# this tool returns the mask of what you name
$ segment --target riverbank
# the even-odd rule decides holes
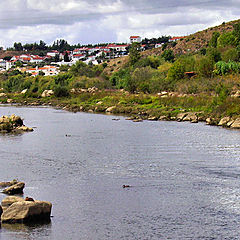
[[[69,111],[76,112],[104,113],[111,114],[128,116],[132,120],[138,121],[145,120],[160,120],[183,121],[189,121],[193,123],[200,121],[206,121],[207,124],[214,125],[218,125],[235,128],[240,128],[238,123],[240,115],[240,98],[231,96],[223,97],[217,95],[201,94],[181,94],[164,92],[157,94],[131,94],[125,91],[106,91],[100,91],[77,93],[72,94],[68,97],[57,98],[53,96],[38,98],[31,98],[27,97],[23,94],[7,94],[3,97],[0,98],[0,103],[6,103],[30,106],[44,106],[48,105]]]

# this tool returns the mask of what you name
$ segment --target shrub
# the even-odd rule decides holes
[[[62,86],[56,86],[54,90],[54,95],[57,97],[65,97],[69,96],[69,92],[67,88]]]

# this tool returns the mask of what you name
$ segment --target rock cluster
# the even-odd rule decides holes
[[[20,116],[15,116],[14,114],[9,117],[10,116],[4,116],[0,117],[0,133],[18,132],[29,131],[33,131],[33,129],[25,126],[23,123],[23,121]]]
[[[40,201],[31,199],[30,202],[27,198],[27,200],[20,197],[12,196],[10,196],[2,200],[2,207],[1,222],[4,223],[22,223],[31,222],[51,220],[50,219],[52,205],[50,202],[44,201]]]
[[[0,208],[0,215],[1,223],[22,223],[36,221],[45,221],[45,220],[49,221],[50,219],[52,205],[51,202],[34,200],[33,198],[29,197],[23,198],[15,196],[9,196],[2,200]],[[0,187],[8,187],[2,192],[9,195],[23,194],[23,189],[26,184],[22,182],[18,182],[14,180],[10,182],[0,182]]]

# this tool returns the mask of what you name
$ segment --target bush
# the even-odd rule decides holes
[[[165,61],[173,62],[175,57],[174,58],[174,54],[172,50],[171,49],[167,49],[166,51],[165,49],[162,55],[162,57],[163,57]]]
[[[185,70],[184,65],[177,61],[177,62],[174,63],[170,68],[168,72],[167,78],[170,80],[179,80],[183,78],[184,76],[184,74]]]
[[[56,86],[54,90],[54,95],[57,97],[65,97],[69,96],[69,92],[67,88],[62,86]]]
[[[214,67],[214,61],[211,57],[207,57],[205,56],[201,58],[200,58],[197,63],[197,72],[198,72],[200,76],[207,77],[211,77],[213,73]]]

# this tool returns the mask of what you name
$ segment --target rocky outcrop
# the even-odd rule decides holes
[[[9,195],[19,194],[23,194],[23,190],[25,186],[25,183],[24,182],[20,182],[18,183],[17,183],[3,190],[2,192]]]
[[[230,127],[234,129],[240,129],[240,118],[236,118],[238,119],[234,120]]]
[[[50,220],[52,205],[50,202],[44,201],[37,201],[39,200],[31,201],[26,201],[22,198],[10,196],[10,197],[5,198],[2,202],[3,212],[1,216],[1,222],[4,223],[21,223],[42,221],[46,220]]]
[[[14,115],[8,116],[4,116],[0,117],[0,132],[3,133],[16,132],[33,131],[33,129],[25,126],[23,123],[23,121],[20,117],[13,114]]]

